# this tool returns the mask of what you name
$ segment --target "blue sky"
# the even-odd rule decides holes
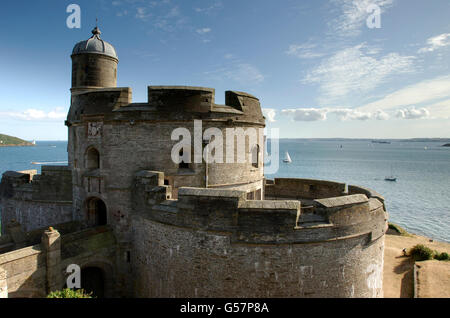
[[[114,45],[119,56],[118,86],[133,87],[133,102],[146,102],[147,85],[188,85],[216,88],[216,103],[224,103],[225,90],[245,91],[258,97],[268,120],[268,128],[280,128],[280,137],[296,138],[333,137],[376,138],[450,137],[450,0],[172,0],[154,1],[134,0],[60,1],[17,1],[2,2],[0,13],[0,132],[31,140],[67,140],[67,132],[64,121],[70,103],[71,51],[76,42],[89,38],[97,16],[103,39]],[[81,29],[70,29],[66,26],[67,6],[73,2],[81,7]],[[373,4],[380,9],[380,28],[370,28],[366,21],[373,22],[374,11],[366,11]]]

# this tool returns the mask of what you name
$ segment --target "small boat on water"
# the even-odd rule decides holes
[[[390,176],[386,176],[384,180],[386,181],[395,182],[397,179],[398,178],[393,175],[393,170],[391,165],[391,174]]]
[[[292,161],[290,156],[288,152],[286,150],[285,159],[282,161],[285,163],[291,163]]]

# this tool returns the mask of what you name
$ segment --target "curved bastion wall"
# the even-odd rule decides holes
[[[141,171],[136,176],[133,194],[133,210],[132,225],[134,229],[132,264],[133,274],[141,279],[135,281],[134,291],[136,297],[383,297],[382,284],[384,237],[387,227],[387,215],[380,200],[363,194],[350,194],[341,191],[341,196],[311,200],[313,205],[304,210],[295,189],[290,195],[297,199],[247,200],[244,191],[217,189],[181,188],[177,200],[166,199],[171,187],[165,185],[163,172]],[[272,183],[287,189],[287,185],[314,183],[313,180],[291,179],[277,179]],[[340,184],[316,181],[316,190],[330,189],[333,184],[340,190]],[[324,189],[320,189],[320,182],[324,184]]]
[[[170,196],[176,199],[179,188],[185,186],[200,187],[233,188],[258,194],[262,198],[263,180],[263,135],[264,119],[258,99],[246,93],[227,91],[225,97],[226,106],[214,104],[215,90],[210,88],[178,86],[148,86],[148,103],[131,103],[131,88],[104,88],[72,94],[72,101],[66,124],[69,129],[68,153],[73,175],[73,189],[74,213],[77,220],[82,221],[86,218],[86,201],[93,197],[101,199],[107,207],[109,224],[116,227],[118,236],[124,236],[119,240],[129,240],[131,232],[130,217],[132,210],[130,198],[135,172],[145,169],[165,172],[165,181],[172,189]],[[188,167],[182,168],[172,160],[171,154],[174,147],[181,140],[172,140],[172,133],[180,127],[190,132],[192,149],[191,158],[194,161],[194,146],[199,143],[202,155],[206,144],[203,138],[205,131],[211,128],[221,132],[223,139],[223,154],[226,154],[227,129],[241,128],[245,131],[250,128],[261,135],[256,134],[256,144],[261,145],[258,156],[258,164],[254,165],[248,160],[243,163],[206,163],[202,160],[189,163]],[[96,153],[96,160],[89,159],[91,152]],[[237,156],[239,146],[235,145],[233,152]],[[196,123],[200,123],[200,131],[196,131]],[[250,148],[247,138],[245,148]],[[251,155],[247,152],[246,159]]]

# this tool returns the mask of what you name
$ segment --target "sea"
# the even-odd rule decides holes
[[[278,177],[293,177],[335,181],[371,188],[384,196],[390,222],[397,224],[412,233],[429,237],[439,241],[450,242],[450,148],[442,147],[443,141],[390,141],[390,143],[374,143],[370,140],[280,139],[279,144],[280,164],[277,172],[265,175],[270,179]],[[35,168],[39,172],[42,165],[67,165],[67,141],[37,141],[35,147],[0,147],[0,174],[9,170],[21,171]],[[287,150],[292,160],[289,164],[283,163],[283,158]],[[385,177],[392,175],[398,179],[394,182],[385,181]]]

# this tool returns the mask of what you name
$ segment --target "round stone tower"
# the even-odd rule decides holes
[[[92,37],[87,40],[77,43],[74,48],[71,56],[72,60],[72,85],[71,92],[74,93],[91,89],[110,87],[117,87],[117,70],[118,58],[115,50],[113,46],[100,38],[101,31],[96,26],[92,31]]]

